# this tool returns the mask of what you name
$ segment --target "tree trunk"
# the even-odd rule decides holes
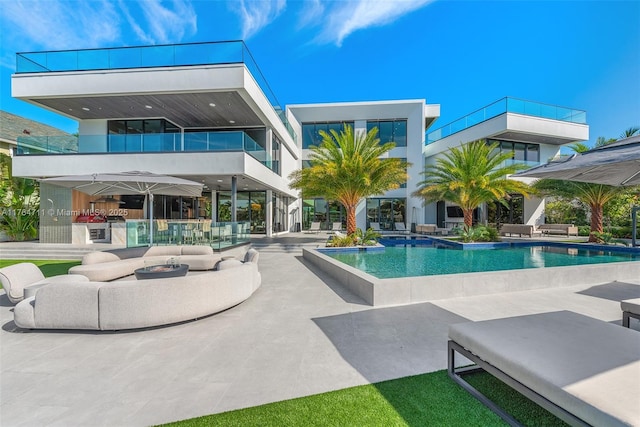
[[[596,232],[603,233],[603,206],[600,204],[590,204],[591,214],[591,232],[589,238],[589,242],[597,242],[598,240],[591,233]]]
[[[473,211],[472,209],[470,210],[463,210],[465,228],[471,228],[473,224]]]
[[[356,207],[354,206],[348,205],[350,206],[345,206],[347,215],[347,234],[350,234],[355,233],[356,229]]]

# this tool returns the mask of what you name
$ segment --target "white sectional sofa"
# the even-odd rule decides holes
[[[66,329],[117,330],[141,328],[164,325],[190,320],[213,314],[237,305],[251,296],[261,284],[261,276],[258,270],[257,257],[246,256],[256,261],[248,261],[223,270],[190,272],[187,276],[144,280],[124,280],[112,282],[72,280],[51,284],[38,289],[33,297],[28,298],[17,304],[14,310],[14,321],[18,327],[30,329]]]
[[[128,276],[133,275],[135,270],[150,264],[165,264],[171,258],[177,258],[180,263],[189,265],[189,271],[209,270],[213,269],[217,262],[221,260],[221,255],[214,253],[211,247],[207,246],[153,246],[149,247],[118,249],[107,251],[97,251],[86,254],[82,260],[82,264],[69,269],[69,274],[76,274],[85,276],[93,281],[109,281]]]

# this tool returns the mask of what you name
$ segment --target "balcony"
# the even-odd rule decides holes
[[[155,153],[178,152],[245,152],[276,173],[279,166],[278,162],[271,159],[266,150],[246,133],[242,131],[223,131],[219,132],[197,132],[175,133],[90,135],[70,136],[39,136],[17,137],[17,156],[40,155],[50,155],[111,153]]]
[[[577,124],[586,124],[586,111],[579,110],[513,98],[506,97],[481,109],[471,113],[455,121],[428,133],[425,140],[425,146],[432,143],[506,113],[510,113],[542,118]]]
[[[67,50],[63,51],[26,52],[16,53],[16,74],[51,73],[57,73],[104,70],[115,70],[172,67],[187,67],[209,65],[244,64],[249,71],[264,94],[271,104],[296,144],[298,138],[284,115],[278,101],[252,56],[243,41],[225,41],[217,42],[117,48]]]

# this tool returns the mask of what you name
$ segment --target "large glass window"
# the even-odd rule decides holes
[[[319,132],[322,131],[326,132],[330,134],[330,130],[334,130],[338,132],[342,131],[345,126],[349,126],[353,129],[354,123],[353,121],[350,122],[323,122],[303,123],[302,127],[303,147],[305,149],[312,145],[318,146],[322,142],[322,138]]]
[[[498,226],[501,224],[524,224],[524,197],[520,194],[513,194],[507,202],[507,206],[497,201],[487,204],[488,222]]]
[[[271,166],[272,171],[279,175],[281,174],[280,168],[281,152],[281,143],[278,137],[274,133],[272,137],[272,151],[271,155],[272,167]]]
[[[112,120],[108,122],[109,145],[108,152],[151,152],[174,151],[178,149],[175,144],[177,140],[174,134],[181,132],[177,126],[163,119],[150,119],[146,120]]]
[[[236,219],[240,222],[250,222],[251,233],[266,233],[265,213],[266,211],[266,192],[262,191],[252,192],[237,192],[236,199]],[[222,191],[218,192],[217,205],[218,221],[223,222],[231,221],[231,192]]]
[[[499,152],[512,152],[512,160],[519,162],[525,162],[540,163],[540,154],[539,145],[526,143],[507,141],[491,140],[487,140],[488,144],[498,143]]]
[[[311,225],[312,222],[321,222],[321,229],[332,229],[332,222],[342,222],[343,228],[346,227],[346,213],[344,207],[338,202],[332,202],[328,203],[325,199],[321,198],[315,199],[303,199],[303,228],[308,229]]]
[[[406,219],[406,199],[402,198],[390,199],[386,198],[372,199],[374,198],[366,200],[367,212],[367,228],[370,227],[371,222],[379,223],[381,230],[394,230],[394,222],[403,223],[408,226]]]
[[[405,147],[407,144],[407,121],[403,119],[399,120],[367,120],[367,133],[376,126],[378,129],[378,137],[381,143],[394,142],[397,147]]]

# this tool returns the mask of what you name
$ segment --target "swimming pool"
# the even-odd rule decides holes
[[[433,245],[429,246],[399,246],[387,247],[382,251],[362,251],[354,252],[326,251],[325,254],[339,261],[379,278],[393,278],[450,274],[552,267],[561,267],[640,260],[640,254],[585,249],[572,247],[542,246],[531,246],[473,250],[464,250]]]
[[[507,243],[462,245],[449,242],[429,242],[422,239],[406,239],[406,241],[391,242],[392,246],[373,248],[333,248],[303,249],[303,259],[369,305],[378,306],[426,302],[441,299],[580,285],[598,285],[615,281],[636,280],[640,275],[640,251],[636,248],[617,248],[613,252],[611,247],[550,242]],[[449,248],[437,248],[444,244]]]

